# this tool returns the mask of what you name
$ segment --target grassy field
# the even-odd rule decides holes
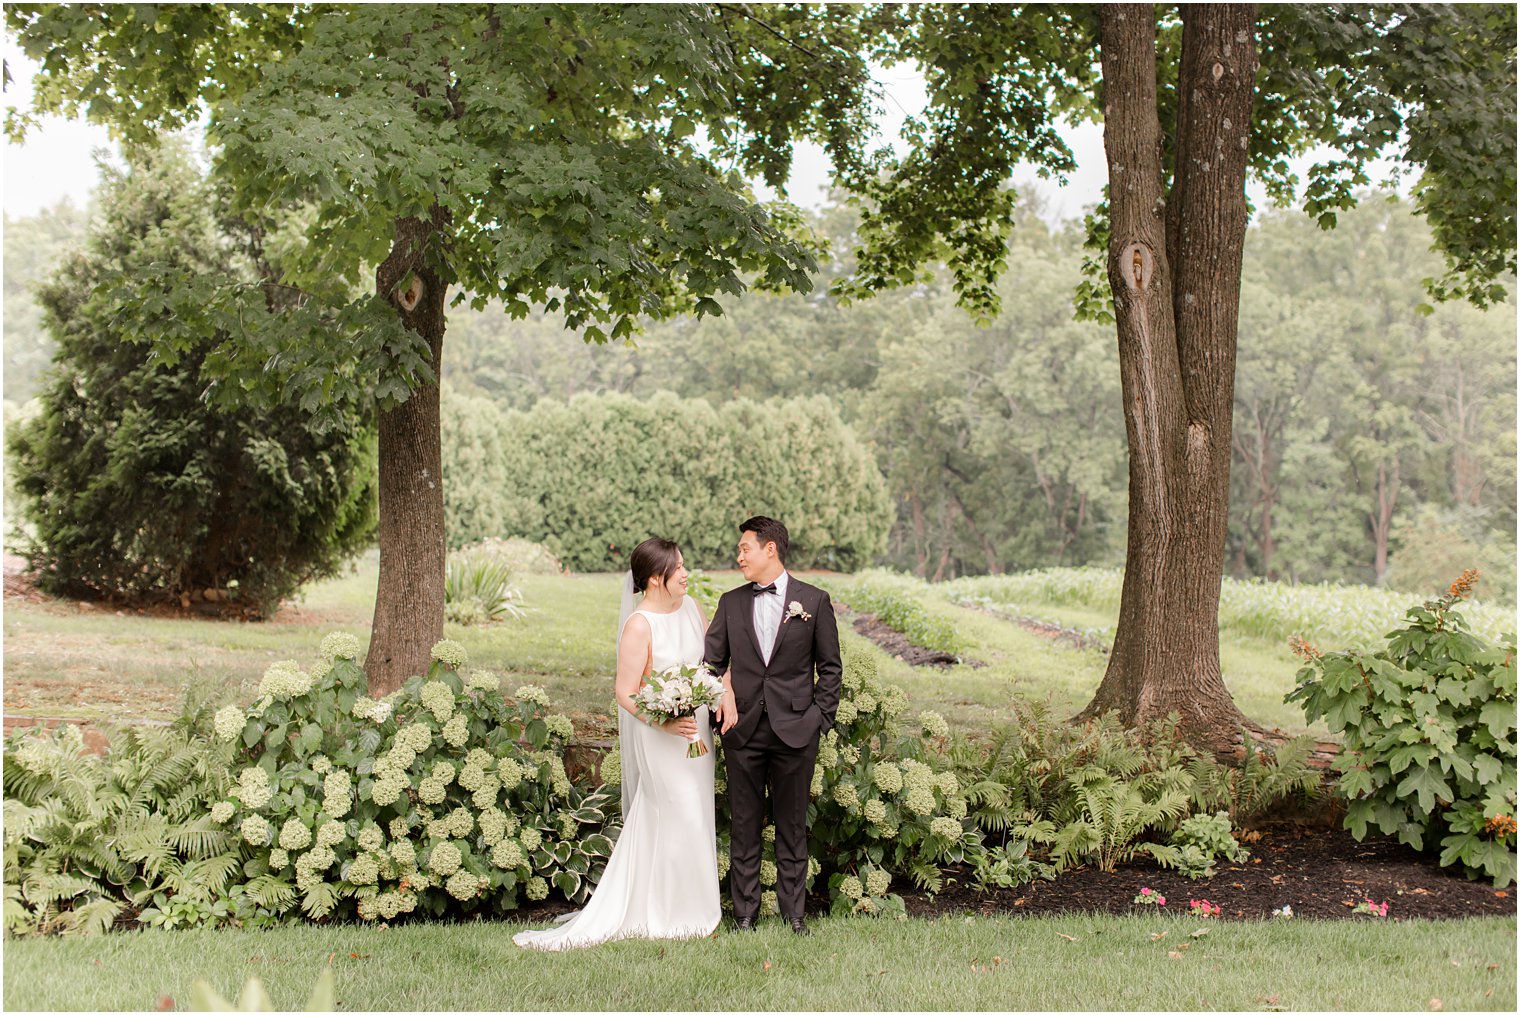
[[[678,942],[629,941],[562,955],[522,952],[509,940],[520,924],[303,927],[260,932],[148,932],[91,939],[7,941],[3,976],[7,1009],[153,1009],[163,996],[185,1005],[196,976],[233,999],[249,975],[262,979],[279,1011],[301,1008],[322,966],[334,967],[337,1004],[343,1010],[1022,1010],[1428,1010],[1514,1010],[1517,998],[1514,918],[1396,923],[1313,922],[1204,924],[1182,918],[1147,915],[1129,917],[947,918],[899,923],[844,919],[817,920],[812,938],[798,939],[773,920],[753,935],[720,932],[713,940]]]
[[[4,703],[6,714],[101,719],[171,717],[188,689],[196,686],[217,699],[249,701],[262,671],[279,658],[310,662],[324,633],[343,629],[366,639],[378,572],[378,557],[371,551],[343,576],[312,585],[270,622],[224,622],[119,612],[59,601],[39,603],[10,598],[5,609]],[[1015,618],[1031,617],[1081,630],[1111,632],[1117,603],[1112,574],[1069,569],[1053,579],[1047,574],[964,580],[936,587],[906,582],[928,611],[949,620],[968,643],[967,664],[948,670],[916,668],[888,656],[846,626],[841,632],[846,653],[875,653],[885,678],[905,688],[916,707],[937,709],[962,728],[983,728],[1009,715],[1014,695],[1051,701],[1058,710],[1074,711],[1087,702],[1102,676],[1106,657],[1099,647],[1080,649],[1025,628]],[[583,718],[608,715],[619,575],[521,575],[527,616],[488,627],[447,627],[446,634],[467,646],[473,664],[506,673],[509,683],[530,681],[544,685],[556,704]],[[1221,657],[1226,682],[1245,713],[1266,725],[1297,733],[1305,729],[1300,711],[1283,703],[1300,665],[1278,635],[1295,610],[1316,613],[1324,647],[1336,645],[1323,589],[1298,590],[1266,586],[1259,591],[1227,589],[1233,607],[1222,612]],[[1378,590],[1348,590],[1344,626],[1355,634],[1394,608],[1400,600]],[[1271,606],[1253,611],[1237,605],[1253,596]],[[738,583],[737,574],[715,574],[719,589]],[[1495,607],[1480,615],[1486,626],[1500,627]],[[848,577],[836,575],[831,583],[848,588]]]

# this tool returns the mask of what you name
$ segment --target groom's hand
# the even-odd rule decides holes
[[[739,718],[735,696],[731,690],[725,692],[719,702],[717,709],[716,717],[720,725],[720,734],[725,734],[737,724]]]

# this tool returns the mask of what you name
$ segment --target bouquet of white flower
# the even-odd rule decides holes
[[[694,715],[699,708],[705,705],[711,708],[721,699],[723,688],[722,681],[705,666],[679,666],[649,675],[634,698],[638,710],[656,724]],[[699,735],[691,739],[687,753],[690,758],[701,757],[709,752]]]

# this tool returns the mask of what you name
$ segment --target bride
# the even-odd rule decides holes
[[[695,716],[653,726],[640,716],[633,701],[644,677],[657,670],[702,664],[706,621],[695,601],[686,596],[687,572],[677,543],[652,537],[639,544],[631,554],[619,630],[615,691],[619,711],[624,826],[605,871],[586,907],[554,928],[517,933],[513,939],[518,946],[544,950],[577,948],[625,937],[678,938],[706,936],[715,930],[721,918],[714,815],[714,756],[707,708],[700,708]],[[710,752],[698,758],[687,757],[688,739],[700,735]],[[636,610],[633,594],[644,594]]]

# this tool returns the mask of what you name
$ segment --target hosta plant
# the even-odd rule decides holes
[[[1493,645],[1471,634],[1456,605],[1469,594],[1478,574],[1469,570],[1441,597],[1407,611],[1407,625],[1387,635],[1387,647],[1377,652],[1320,653],[1301,645],[1307,664],[1299,673],[1300,684],[1286,699],[1300,702],[1310,722],[1323,718],[1332,732],[1340,734],[1345,745],[1335,761],[1341,791],[1349,798],[1344,824],[1360,840],[1375,828],[1420,849],[1440,850],[1440,864],[1460,866],[1470,877],[1488,876],[1500,888],[1515,878],[1516,748],[1516,678],[1514,637]]]
[[[1158,859],[1190,878],[1207,878],[1215,875],[1215,863],[1221,859],[1236,863],[1242,862],[1249,857],[1249,851],[1235,839],[1228,814],[1222,811],[1212,814],[1196,814],[1183,820],[1169,843],[1178,852]]]

